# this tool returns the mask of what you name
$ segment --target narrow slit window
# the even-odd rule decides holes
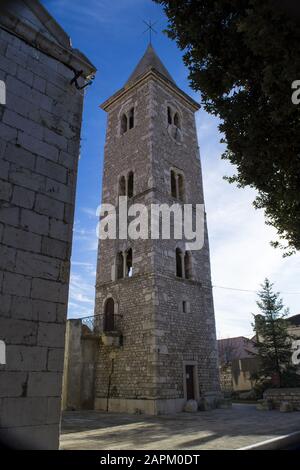
[[[124,176],[121,176],[119,180],[119,196],[125,196],[126,194],[126,180]]]
[[[182,301],[182,312],[185,313],[186,313],[187,310],[186,305],[186,301]]]
[[[188,252],[185,253],[184,260],[185,278],[187,279],[191,279],[192,275],[191,268],[191,256],[190,252],[186,251]]]
[[[134,126],[134,108],[131,108],[129,112],[129,129],[132,129]]]
[[[121,118],[121,134],[123,134],[127,132],[128,126],[128,122],[127,115],[125,114],[123,114]]]
[[[122,279],[123,277],[123,256],[122,252],[119,252],[117,255],[117,279]]]
[[[132,259],[132,250],[131,248],[127,251],[126,264],[126,273],[127,277],[132,277],[133,272]]]
[[[176,178],[175,171],[171,170],[171,196],[175,198],[177,197]]]
[[[128,196],[129,198],[133,197],[134,189],[134,176],[133,172],[130,172],[128,175]]]
[[[171,108],[169,107],[167,108],[168,120],[168,124],[171,125],[172,123],[172,115]]]
[[[178,128],[179,130],[181,127],[179,114],[176,112],[174,116],[174,126]]]
[[[178,197],[182,202],[184,199],[184,179],[182,175],[180,174],[178,174],[178,189],[179,193]]]
[[[178,277],[182,277],[182,272],[183,274],[182,267],[182,253],[180,249],[178,247],[176,250],[176,276]]]

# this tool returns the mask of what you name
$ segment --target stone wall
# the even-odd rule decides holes
[[[230,363],[226,364],[223,363],[220,367],[220,380],[221,388],[223,392],[239,392],[248,391],[253,390],[254,382],[251,378],[253,374],[257,372],[258,368],[258,362],[257,358],[253,357],[246,357],[239,359],[233,359]]]
[[[264,400],[272,400],[275,408],[279,410],[281,402],[289,402],[292,406],[294,410],[300,411],[300,388],[285,388],[279,389],[269,389],[264,392],[263,396]]]
[[[78,51],[74,52],[66,35],[38,2],[20,1],[2,2],[0,25],[0,79],[6,83],[6,106],[0,106],[0,327],[0,339],[6,343],[6,364],[0,366],[0,417],[1,437],[16,447],[53,449],[58,447],[66,316],[67,306],[74,207],[83,99],[83,93],[70,84],[75,69],[82,68],[85,75],[93,70],[93,66]]]
[[[66,331],[66,338],[62,396],[62,409],[67,410],[94,409],[94,396],[95,368],[97,360],[98,345],[99,341],[99,336],[94,335],[86,326],[82,324],[82,320],[78,319],[67,320]]]

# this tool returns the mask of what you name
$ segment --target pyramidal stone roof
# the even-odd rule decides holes
[[[140,77],[150,70],[155,70],[163,76],[174,84],[175,84],[173,79],[161,61],[151,44],[149,44],[145,53],[140,61],[129,78],[125,85],[125,87],[134,83]]]
[[[148,72],[157,72],[158,75],[166,80],[166,85],[170,85],[174,92],[181,96],[181,97],[192,106],[194,111],[196,111],[201,107],[198,103],[182,90],[178,87],[166,68],[161,61],[150,42],[145,53],[123,87],[115,93],[103,103],[99,106],[104,110],[107,111],[112,104],[126,93],[128,89],[135,85],[142,77],[146,76]]]

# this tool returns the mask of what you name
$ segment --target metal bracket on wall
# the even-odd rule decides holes
[[[83,72],[83,70],[79,70],[81,71],[74,71],[74,76],[70,82],[70,85],[75,84],[76,89],[81,90],[88,86],[92,84],[95,77],[95,75],[92,75],[86,78],[90,80],[82,86],[79,86],[78,81],[78,79],[82,76]]]

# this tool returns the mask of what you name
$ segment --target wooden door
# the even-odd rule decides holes
[[[109,298],[106,303],[105,305],[104,324],[104,330],[105,332],[114,331],[114,300],[111,298]]]
[[[186,382],[187,400],[195,399],[194,380],[194,366],[192,365],[186,365],[185,368]]]

